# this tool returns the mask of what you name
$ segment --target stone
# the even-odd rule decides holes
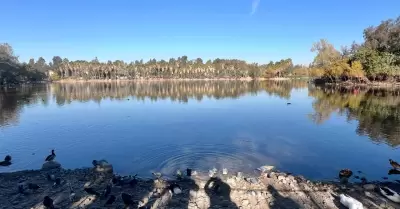
[[[370,191],[375,189],[377,187],[373,184],[365,184],[364,186],[363,184],[363,188],[366,190],[369,190]]]
[[[243,200],[242,201],[242,206],[246,206],[250,204],[249,200],[245,199]]]
[[[57,169],[61,168],[61,164],[56,161],[49,161],[44,163],[43,162],[42,169],[43,170],[48,170]]]
[[[286,180],[284,179],[287,179],[283,176],[281,175],[276,178],[280,181]]]
[[[233,178],[229,178],[228,177],[227,182],[230,186],[236,187],[236,183],[234,179]]]

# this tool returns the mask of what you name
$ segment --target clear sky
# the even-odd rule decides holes
[[[54,1],[13,0],[11,1],[2,1],[0,16],[1,20],[0,42],[6,42],[12,45],[21,62],[42,56],[48,61],[55,55],[66,57],[71,60],[82,59],[90,60],[97,56],[102,61],[121,59],[125,61],[140,59],[147,60],[151,58],[164,59],[186,55],[191,59],[199,57],[204,59],[223,58],[235,58],[253,62],[265,63],[291,57],[295,63],[304,64],[311,62],[314,55],[310,52],[311,44],[321,38],[326,38],[338,48],[342,45],[349,45],[353,40],[361,42],[363,29],[371,25],[377,25],[383,20],[397,17],[400,13],[400,0],[251,0],[108,0],[76,0]]]

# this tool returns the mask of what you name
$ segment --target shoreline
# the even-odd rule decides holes
[[[365,184],[357,183],[341,184],[337,182],[323,181],[311,181],[301,177],[275,171],[277,172],[262,173],[258,176],[248,178],[244,178],[229,174],[228,175],[218,174],[219,178],[210,178],[206,175],[199,175],[185,178],[181,180],[163,179],[152,179],[138,178],[134,186],[129,185],[115,186],[111,188],[111,195],[115,195],[117,199],[110,208],[124,208],[120,196],[122,192],[131,194],[136,205],[130,208],[185,208],[193,209],[218,208],[266,209],[271,208],[343,208],[336,196],[342,193],[347,194],[363,203],[365,208],[400,208],[400,204],[392,202],[375,191],[378,185],[391,185],[400,189],[400,184],[385,182],[373,182]],[[44,208],[41,203],[45,195],[53,198],[56,208],[107,208],[103,206],[108,198],[103,199],[87,193],[83,190],[85,183],[100,194],[113,177],[113,173],[98,173],[92,168],[82,168],[78,169],[29,170],[6,173],[0,173],[0,179],[2,183],[0,187],[0,208],[30,208],[35,209]],[[17,185],[25,182],[38,184],[41,188],[36,191],[30,191],[25,194],[18,194]],[[174,183],[178,184],[182,190],[182,194],[171,194],[168,190],[168,186]],[[61,184],[57,186],[45,178],[49,173],[61,178]],[[71,202],[70,198],[70,185],[75,194]],[[244,173],[243,176],[249,177]]]

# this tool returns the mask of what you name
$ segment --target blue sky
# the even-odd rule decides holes
[[[121,59],[127,61],[139,59],[147,60],[151,58],[164,59],[186,55],[191,59],[199,57],[204,59],[223,58],[235,58],[253,62],[265,63],[291,57],[295,63],[305,64],[312,61],[314,55],[310,52],[311,44],[321,38],[326,38],[338,48],[342,45],[349,45],[353,40],[361,42],[363,29],[371,25],[377,25],[383,20],[397,17],[400,13],[400,0],[394,0],[295,0],[146,0],[95,0],[42,1],[15,0],[2,2],[0,16],[2,23],[0,35],[0,42],[10,42],[21,61],[42,56],[48,61],[55,55],[66,57],[71,60],[82,59],[90,60],[97,56],[102,61]]]

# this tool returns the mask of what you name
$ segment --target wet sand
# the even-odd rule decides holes
[[[215,208],[242,208],[254,209],[285,208],[289,209],[298,208],[345,208],[335,196],[343,193],[348,194],[363,203],[364,208],[400,208],[400,204],[392,202],[377,192],[376,187],[380,185],[388,185],[392,188],[400,189],[400,184],[391,182],[374,182],[366,184],[350,184],[344,185],[337,182],[315,182],[307,180],[300,176],[294,176],[283,173],[273,172],[266,174],[262,174],[251,179],[229,175],[220,175],[216,178],[211,179],[205,174],[190,177],[186,177],[182,180],[154,179],[145,179],[139,178],[136,185],[118,185],[112,187],[111,194],[116,196],[116,200],[113,204],[108,206],[104,205],[108,198],[87,194],[83,189],[85,184],[101,194],[113,177],[113,174],[99,173],[90,168],[74,169],[75,170],[56,169],[45,171],[41,170],[23,171],[0,174],[0,208],[8,209],[45,208],[42,204],[43,199],[46,195],[52,198],[56,208],[125,208],[121,198],[122,191],[131,195],[135,203],[128,208],[188,208],[192,209]],[[18,192],[18,184],[34,183],[42,187],[35,191],[27,190],[22,194]],[[174,194],[169,192],[168,185],[176,182],[182,189],[182,194]],[[54,182],[47,179],[47,174],[52,174],[62,180],[60,185],[54,185]],[[70,200],[70,190],[69,184],[76,195]]]

